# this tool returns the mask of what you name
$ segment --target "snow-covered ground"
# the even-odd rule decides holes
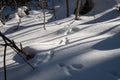
[[[43,29],[43,21],[42,10],[32,10],[30,15],[22,18],[22,22],[18,30],[14,30],[16,25],[17,25],[18,20],[17,18],[13,18],[13,19],[7,22],[5,26],[0,25],[0,31],[6,35],[6,36],[15,41],[18,46],[19,46],[20,41],[22,43],[26,50],[35,54],[37,55],[32,59],[28,61],[35,67],[35,70],[32,70],[30,66],[29,66],[10,48],[7,49],[7,76],[8,80],[120,80],[120,12],[115,9],[116,4],[115,0],[94,0],[94,8],[88,13],[82,16],[80,16],[81,20],[75,21],[73,13],[70,17],[66,18],[65,11],[65,0],[58,0],[59,2],[57,5],[56,16],[57,14],[57,20],[55,20],[52,12],[48,10],[46,10],[46,30]],[[0,80],[4,80],[3,67],[3,55],[4,47],[0,46]],[[70,0],[70,5],[72,5],[70,13],[74,12],[75,5],[76,1]],[[3,41],[0,37],[0,44],[4,42]]]

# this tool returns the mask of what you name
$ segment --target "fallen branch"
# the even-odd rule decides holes
[[[3,46],[8,46],[12,48],[25,62],[33,69],[35,68],[26,60],[28,60],[32,58],[36,55],[34,54],[29,54],[27,53],[23,50],[19,49],[13,40],[11,40],[4,35],[0,32],[0,35],[3,39],[5,43],[6,44],[0,44]],[[26,59],[19,53],[21,53],[28,59]]]

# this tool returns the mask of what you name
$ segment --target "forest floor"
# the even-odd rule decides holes
[[[29,66],[22,60],[20,56],[15,53],[11,48],[7,48],[7,79],[10,80],[120,80],[120,12],[115,9],[116,2],[113,0],[95,0],[95,5],[93,9],[88,13],[84,15],[80,15],[80,20],[74,20],[74,14],[71,14],[74,12],[75,6],[75,2],[72,1],[74,0],[70,0],[70,5],[73,5],[70,9],[70,17],[66,18],[65,9],[65,0],[58,0],[56,14],[57,18],[56,20],[55,18],[52,11],[48,10],[46,10],[46,30],[43,29],[43,19],[42,10],[38,9],[34,9],[30,11],[30,15],[22,18],[22,21],[18,30],[15,30],[18,20],[16,17],[8,21],[7,21],[6,25],[2,26],[0,26],[0,31],[12,40],[14,40],[19,47],[20,42],[22,43],[24,48],[30,52],[34,53],[35,55],[34,59],[29,60],[29,63],[33,65],[35,68],[35,70],[32,70],[30,66]],[[3,57],[4,47],[0,45],[0,80],[4,80],[3,61]],[[4,42],[1,37],[0,39],[0,44]]]

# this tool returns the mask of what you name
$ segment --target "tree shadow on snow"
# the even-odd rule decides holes
[[[13,58],[13,60],[19,64],[20,65],[24,63],[25,63],[23,59],[17,54],[15,54]],[[25,58],[23,55],[22,56]],[[21,53],[20,52],[20,54],[21,54]]]
[[[47,76],[48,75],[53,75],[48,73],[41,75],[41,73],[47,71],[45,70],[54,69],[51,67],[55,67],[57,63],[58,64],[62,62],[65,62],[69,60],[78,56],[81,56],[83,54],[87,54],[88,52],[92,52],[91,46],[85,47],[87,48],[81,49],[81,50],[77,48],[77,46],[81,46],[82,48],[82,44],[86,44],[84,43],[80,43],[72,46],[70,46],[66,48],[62,48],[60,51],[63,51],[63,54],[67,49],[67,51],[71,50],[71,47],[75,47],[73,48],[75,49],[68,54],[66,55],[65,53],[64,57],[62,56],[61,56],[56,60],[54,60],[46,64],[39,66],[36,70],[32,71],[31,69],[26,66],[23,65],[19,67],[17,67],[13,69],[8,71],[9,74],[8,77],[10,80],[14,80],[18,79],[20,80],[31,79],[29,80],[37,79],[45,75],[46,77],[49,77],[49,80],[75,80],[73,79],[78,80],[101,80],[102,77],[102,80],[117,80],[119,77],[120,79],[120,72],[119,68],[120,64],[117,63],[120,63],[120,56],[117,56],[113,58],[109,59],[105,61],[103,61],[100,63],[98,63],[94,65],[90,66],[86,69],[84,71],[84,67],[86,67],[86,65],[82,64],[84,65],[82,69],[79,71],[70,71],[71,76],[60,76],[60,78],[58,74],[56,78],[56,74],[54,77]],[[93,41],[89,41],[85,43],[95,42],[95,41],[91,40]],[[120,37],[120,35],[119,34],[115,34],[119,36],[114,37]],[[59,53],[59,51],[58,49],[56,52]],[[2,74],[0,71],[0,75]],[[32,78],[32,79],[29,78],[33,77]],[[2,78],[3,80],[3,75]],[[96,61],[98,61],[97,59]],[[65,74],[64,72],[63,74]],[[13,74],[10,74],[11,73]],[[114,76],[114,79],[113,78]]]
[[[117,56],[109,59],[105,59],[107,60],[103,61],[92,66],[87,67],[89,68],[84,69],[84,67],[79,71],[70,71],[70,74],[72,75],[68,76],[64,76],[63,78],[63,76],[59,78],[57,77],[51,80],[119,80],[120,78],[120,68],[119,70],[120,64],[120,56]],[[94,64],[94,62],[92,63]]]
[[[116,34],[115,35],[104,40],[96,44],[92,47],[93,49],[102,50],[108,50],[119,49],[120,47],[120,32]]]
[[[36,26],[44,24],[42,23],[37,23],[39,24],[34,24],[26,26],[19,26],[17,30],[17,26],[14,26],[5,31],[4,34],[9,34],[14,33],[18,31],[24,30],[24,29]]]
[[[83,23],[84,24],[89,24],[102,22],[108,21],[116,18],[120,16],[118,11],[117,10],[113,10],[105,14],[100,17],[90,21]]]

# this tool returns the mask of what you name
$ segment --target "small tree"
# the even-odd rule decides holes
[[[43,16],[44,20],[43,21],[44,25],[43,26],[44,30],[46,30],[45,23],[45,19],[46,21],[45,16],[45,9],[43,7],[42,12],[43,10]]]
[[[55,4],[55,0],[52,0],[53,12],[55,18],[56,20],[56,13]]]
[[[43,14],[43,26],[44,30],[46,30],[45,23],[45,9],[48,5],[47,4],[47,0],[39,0],[39,5],[42,10]]]

